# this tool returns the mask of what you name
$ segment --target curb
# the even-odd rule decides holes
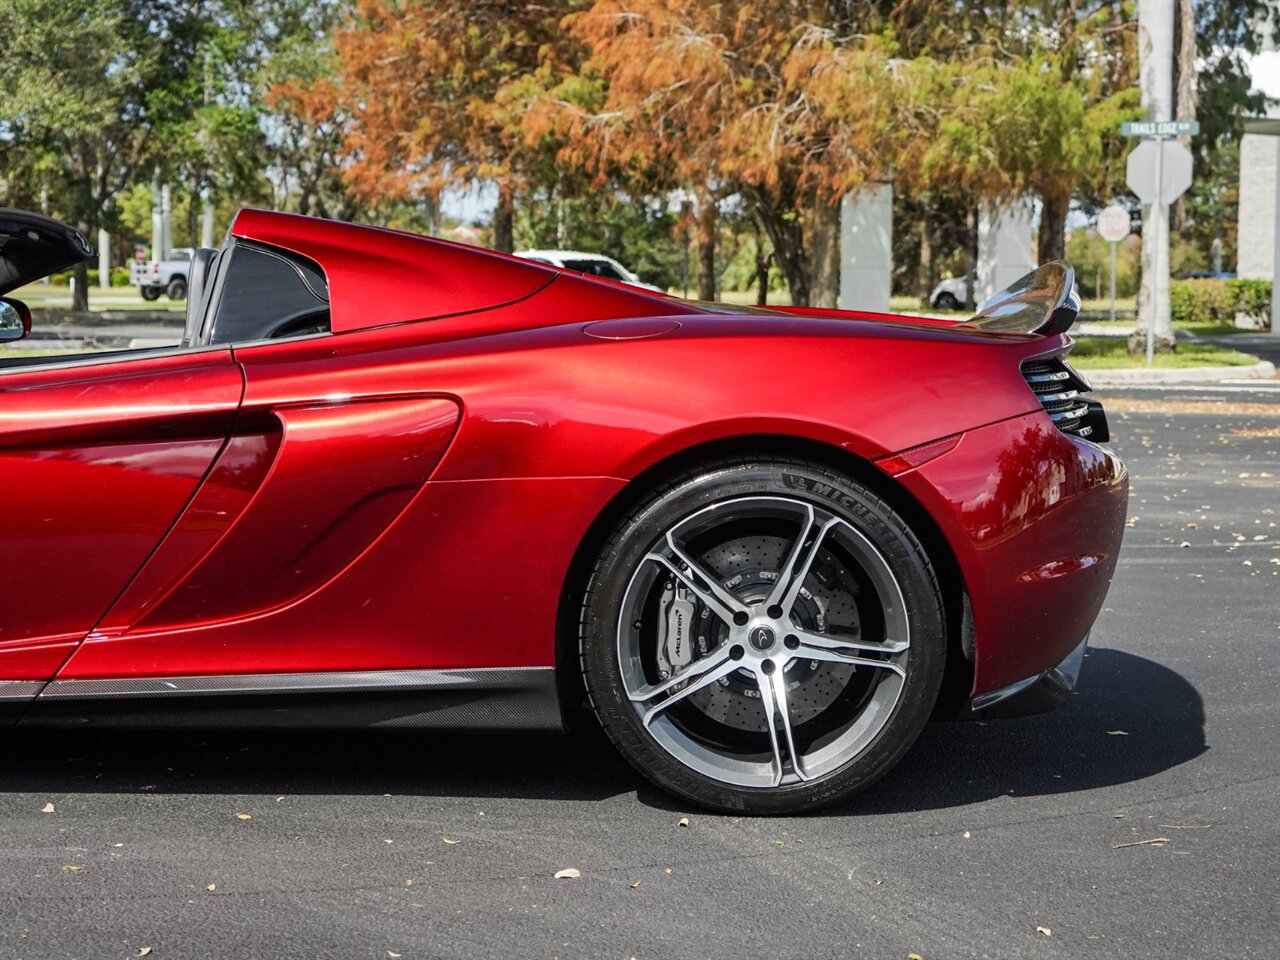
[[[1229,379],[1271,379],[1276,377],[1276,366],[1268,361],[1263,361],[1251,366],[1194,367],[1181,369],[1159,369],[1133,368],[1102,370],[1082,370],[1084,375],[1094,386],[1177,383],[1206,383]]]

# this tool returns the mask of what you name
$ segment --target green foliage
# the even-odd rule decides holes
[[[756,262],[759,241],[753,236],[747,236],[744,242],[740,244],[729,259],[721,273],[719,285],[722,291],[743,292],[756,290],[757,281],[757,267]],[[768,291],[772,294],[786,290],[785,280],[775,261],[770,259],[768,275]]]
[[[1100,299],[1110,297],[1110,244],[1091,229],[1078,229],[1069,236],[1066,243],[1066,257],[1075,269],[1082,296],[1087,299]],[[1140,280],[1141,239],[1132,234],[1118,245],[1116,285],[1117,297],[1132,297],[1136,294]]]
[[[1231,324],[1234,319],[1234,302],[1229,292],[1225,281],[1218,279],[1195,279],[1170,282],[1170,309],[1173,322],[1189,324]]]
[[[1269,281],[1236,279],[1227,280],[1206,278],[1172,281],[1170,291],[1170,305],[1173,322],[1186,325],[1233,327],[1237,313],[1253,317],[1269,316],[1272,285]]]
[[[683,247],[676,230],[676,215],[659,203],[639,203],[625,196],[607,191],[575,197],[561,197],[553,191],[535,191],[525,196],[515,212],[514,237],[515,249],[570,249],[606,255],[617,260],[645,281],[666,289],[679,286],[682,278]]]
[[[1259,279],[1232,278],[1226,282],[1229,295],[1237,312],[1256,318],[1269,317],[1273,293],[1273,282]]]
[[[111,271],[110,287],[126,287],[130,286],[129,268],[125,267],[113,267]],[[50,275],[50,281],[53,285],[62,286],[68,286],[73,273],[69,270],[55,273]],[[87,271],[89,285],[97,287],[99,281],[100,271],[94,267]]]

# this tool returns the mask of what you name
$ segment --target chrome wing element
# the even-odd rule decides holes
[[[1080,300],[1076,291],[1073,268],[1066,261],[1050,261],[1020,278],[1007,288],[995,294],[982,305],[978,314],[965,324],[987,332],[1056,334],[1067,331],[1077,318],[1080,308]]]

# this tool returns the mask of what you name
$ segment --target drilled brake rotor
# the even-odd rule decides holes
[[[780,537],[762,535],[736,538],[711,549],[701,556],[705,568],[716,573],[725,588],[747,604],[760,603],[767,597],[785,560],[790,541]],[[823,633],[833,623],[843,635],[857,636],[859,622],[853,578],[847,575],[835,557],[824,551],[814,564],[794,608],[799,627]],[[821,714],[840,696],[856,669],[852,666],[799,659],[792,661],[785,674],[792,723],[797,726]],[[726,726],[745,731],[762,732],[768,728],[755,683],[747,671],[738,671],[688,698],[691,704],[706,716]],[[696,614],[696,644],[700,657],[723,641],[729,628],[699,604]]]

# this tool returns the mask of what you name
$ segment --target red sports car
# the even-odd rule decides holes
[[[901,757],[930,717],[1026,712],[1059,703],[1073,685],[1118,557],[1127,500],[1127,471],[1108,447],[1105,415],[1067,359],[1076,309],[1069,266],[1049,263],[1002,293],[969,323],[806,308],[751,309],[683,300],[439,239],[272,212],[242,210],[222,247],[195,255],[182,343],[158,349],[0,359],[0,479],[6,499],[0,566],[9,573],[0,606],[0,707],[20,725],[296,725],[557,730],[593,713],[624,757],[663,788],[711,809],[771,813],[815,808],[863,789]],[[0,209],[0,294],[92,255],[79,233],[38,214]],[[19,340],[31,327],[27,308],[9,299],[0,308],[0,339]]]

